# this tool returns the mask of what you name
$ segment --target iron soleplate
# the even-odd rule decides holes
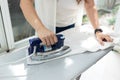
[[[70,47],[68,46],[63,46],[62,48],[52,51],[42,53],[38,53],[32,56],[31,57],[32,60],[36,60],[37,61],[49,59],[58,57],[68,53],[70,51]]]
[[[29,65],[38,64],[52,60],[56,59],[70,52],[71,50],[69,46],[64,46],[59,49],[52,51],[42,53],[38,53],[33,55],[27,59],[27,64]],[[28,57],[28,54],[27,55]]]

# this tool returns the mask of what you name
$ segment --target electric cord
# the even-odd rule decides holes
[[[6,63],[2,64],[0,64],[0,67],[10,65],[12,65],[25,60],[28,58],[29,58],[34,55],[36,51],[34,50],[36,50],[36,46],[35,45],[33,54],[30,54],[30,55],[20,59],[16,61]]]

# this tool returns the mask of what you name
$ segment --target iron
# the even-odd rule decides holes
[[[48,47],[42,44],[42,41],[38,38],[34,38],[29,40],[30,46],[29,45],[27,56],[31,56],[27,59],[27,64],[37,64],[45,62],[50,60],[61,56],[66,54],[71,51],[70,47],[69,46],[65,46],[64,43],[65,37],[61,34],[57,34],[56,37],[57,35],[58,42],[55,44]]]

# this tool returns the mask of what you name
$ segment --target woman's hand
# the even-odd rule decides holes
[[[49,46],[55,44],[57,42],[57,38],[55,34],[51,31],[48,29],[44,27],[42,27],[38,30],[37,31],[38,37],[39,37],[44,45]]]
[[[96,37],[100,44],[103,45],[104,45],[104,42],[113,42],[113,40],[109,35],[105,34],[104,34],[101,32],[96,32]]]

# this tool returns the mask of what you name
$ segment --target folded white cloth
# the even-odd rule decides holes
[[[104,42],[104,46],[103,46],[98,42],[94,36],[93,36],[91,37],[90,37],[86,40],[83,41],[81,45],[81,47],[87,50],[87,51],[94,52],[99,50],[103,50],[112,46],[119,45],[120,39],[120,38],[119,38],[112,36],[111,37],[113,38],[113,42]]]

